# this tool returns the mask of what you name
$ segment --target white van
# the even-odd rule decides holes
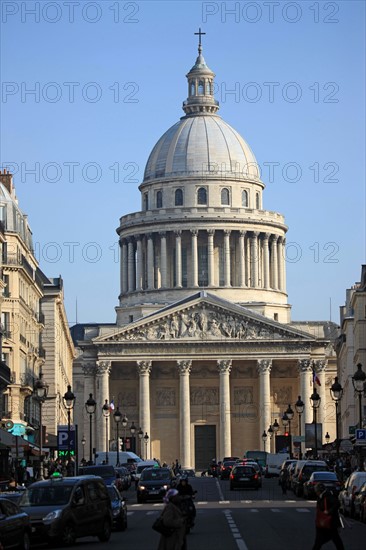
[[[267,453],[266,469],[265,473],[265,477],[271,477],[280,475],[281,467],[284,461],[289,459],[290,455],[287,453]]]
[[[133,452],[125,451],[120,451],[118,454],[118,458],[119,464],[134,463],[139,463],[143,460]],[[106,463],[107,455],[106,451],[97,451],[95,457],[95,464],[98,465]],[[108,454],[108,464],[113,466],[117,466],[117,451],[109,451]]]

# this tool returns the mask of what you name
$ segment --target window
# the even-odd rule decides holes
[[[183,193],[182,189],[177,189],[175,192],[175,206],[182,206],[183,204]]]
[[[200,205],[206,205],[207,203],[207,192],[205,188],[202,187],[198,189],[197,196],[197,204]]]
[[[129,315],[129,323],[133,322],[133,315]]]
[[[278,313],[274,313],[274,320],[277,321],[278,321]]]
[[[206,95],[212,95],[211,92],[211,90],[210,81],[207,81],[206,84]]]
[[[163,204],[163,200],[162,191],[157,191],[156,198],[156,207],[158,208],[162,208]]]
[[[195,95],[195,83],[193,82],[191,82],[190,87],[190,95]]]
[[[242,193],[242,207],[247,208],[248,206],[248,192],[245,190],[243,190]]]
[[[256,193],[256,209],[259,209],[260,207],[260,200],[259,193]]]
[[[146,192],[144,195],[144,208],[146,212],[148,209],[149,204],[148,201],[148,195]]]
[[[198,249],[198,284],[200,287],[204,287],[208,286],[208,246],[199,246]]]
[[[202,81],[200,80],[198,84],[198,95],[203,95],[204,93],[204,81]]]
[[[225,188],[221,190],[221,204],[224,205],[229,205],[230,203],[230,197],[229,190],[226,188]]]

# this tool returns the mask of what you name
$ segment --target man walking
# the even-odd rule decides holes
[[[339,514],[339,504],[337,496],[331,491],[326,489],[325,485],[319,482],[314,489],[317,495],[316,520],[316,538],[314,543],[313,550],[318,550],[326,543],[331,540],[334,544],[337,550],[344,550],[344,546],[339,534],[338,530],[341,525]]]

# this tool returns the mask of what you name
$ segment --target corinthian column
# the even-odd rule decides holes
[[[211,229],[207,230],[208,236],[208,286],[213,286],[214,284],[214,236],[215,230]]]
[[[245,237],[246,231],[242,230],[241,229],[239,236],[239,286],[244,288],[245,284],[245,248],[244,250],[245,242]]]
[[[96,428],[97,441],[96,445],[98,450],[105,451],[108,447],[109,435],[107,432],[105,419],[102,414],[102,407],[107,399],[109,403],[109,377],[111,370],[111,361],[101,360],[97,362],[96,374],[97,378],[96,382],[97,388],[97,396],[96,400],[98,405],[100,415],[96,414],[96,421],[98,424]]]
[[[176,242],[176,256],[175,260],[176,266],[176,288],[182,288],[182,264],[181,243],[181,235],[182,231],[180,230],[175,230]]]
[[[231,420],[230,411],[231,407],[230,400],[230,381],[229,377],[232,366],[232,360],[218,360],[217,362],[220,379],[220,457],[231,456]]]
[[[150,232],[147,236],[147,277],[148,289],[150,290],[154,289],[154,257],[153,236]]]
[[[141,291],[142,289],[142,247],[141,236],[139,235],[136,237],[137,241],[136,263],[136,290]]]
[[[123,240],[121,244],[122,251],[121,256],[121,294],[125,294],[127,293],[128,285],[128,264],[127,259],[128,255],[127,248],[127,244],[125,240]]]
[[[151,431],[150,416],[150,388],[149,379],[151,371],[152,365],[152,361],[138,361],[137,363],[139,378],[139,421],[141,428],[143,432],[148,434],[150,439],[150,444],[152,437]],[[147,451],[147,455],[145,459],[150,459],[150,446],[148,446]]]
[[[160,232],[161,246],[161,287],[166,289],[167,285],[167,257],[166,236],[166,232]]]
[[[230,286],[231,272],[230,274],[231,269],[230,246],[230,237],[231,231],[229,230],[224,230],[224,284],[225,288]]]
[[[197,242],[198,230],[194,229],[192,230],[191,231],[191,250],[192,278],[192,286],[197,288],[198,284],[198,255]]]
[[[180,459],[183,468],[191,468],[191,439],[190,428],[191,430],[190,421],[190,396],[189,377],[191,370],[192,360],[181,360],[177,362],[180,381],[180,388],[179,386],[180,394]]]
[[[312,362],[308,359],[298,360],[298,368],[300,376],[300,390],[301,398],[304,403],[304,412],[301,418],[301,433],[305,435],[305,423],[311,423],[313,419],[313,414],[310,399],[311,394],[313,389],[312,376]]]
[[[263,255],[264,283],[264,288],[269,290],[270,286],[270,274],[269,253],[269,234],[265,233],[263,237]]]
[[[284,259],[283,242],[283,238],[281,235],[278,239],[277,247],[278,261],[278,289],[282,291],[284,290]]]
[[[258,243],[258,238],[259,232],[253,232],[251,239],[251,287],[258,287],[258,268],[259,264]]]
[[[134,246],[133,239],[129,237],[128,242],[128,290],[129,292],[133,292],[135,288],[134,284],[135,282],[135,263]]]
[[[320,387],[317,388],[321,399],[320,406],[318,410],[318,414],[317,421],[322,424],[325,422],[326,402],[325,374],[327,364],[327,360],[318,360],[314,362],[314,367],[318,377],[321,384]]]
[[[89,399],[89,395],[93,394],[95,400],[96,395],[95,392],[95,377],[97,370],[95,363],[87,363],[82,365],[82,368],[84,376],[84,403]],[[85,434],[86,442],[85,446],[85,450],[90,449],[90,430],[89,415],[85,415],[84,417],[82,433]],[[95,421],[92,424],[92,441],[94,441],[94,445],[97,446],[95,436]],[[86,455],[89,456],[89,453]]]
[[[272,238],[271,253],[272,275],[272,286],[271,284],[272,289],[278,289],[278,261],[277,242],[278,236],[274,234]]]
[[[271,412],[270,389],[270,373],[272,365],[272,360],[257,360],[257,368],[259,376],[259,404],[260,424],[259,442],[261,442],[261,437],[263,432],[266,431],[271,423]]]

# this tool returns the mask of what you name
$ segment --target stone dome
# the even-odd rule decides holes
[[[197,113],[183,117],[180,121],[167,130],[154,147],[149,157],[144,174],[144,182],[149,182],[156,179],[167,178],[180,178],[204,176],[246,180],[259,180],[259,169],[254,155],[249,146],[236,130],[235,130],[218,115]]]

